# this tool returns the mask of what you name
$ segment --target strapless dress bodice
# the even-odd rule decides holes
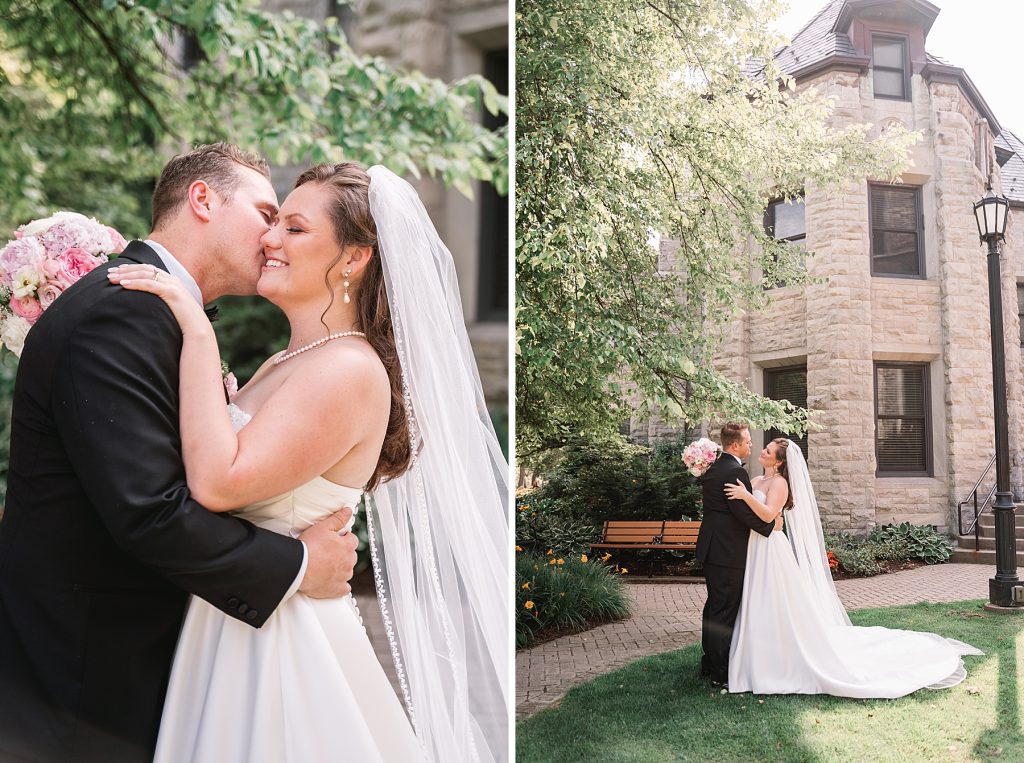
[[[762,502],[762,503],[766,501],[766,493],[757,489],[752,491],[752,495]]]
[[[336,484],[318,475],[308,482],[290,491],[236,510],[232,513],[271,531],[296,537],[313,524],[346,506],[350,506],[355,514],[362,496],[362,489]],[[234,431],[239,432],[253,417],[232,402],[229,409]],[[351,529],[354,516],[345,529]]]

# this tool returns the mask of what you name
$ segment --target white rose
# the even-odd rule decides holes
[[[8,347],[19,359],[23,350],[26,336],[31,326],[25,319],[15,315],[8,315],[0,325],[0,341]]]
[[[20,229],[24,236],[37,236],[44,232],[58,222],[65,222],[74,220],[79,221],[89,221],[86,216],[76,212],[59,211],[47,218],[30,222]]]
[[[33,268],[28,267],[19,271],[14,278],[11,286],[14,297],[19,299],[31,296],[35,293],[37,288],[43,280],[43,275]]]

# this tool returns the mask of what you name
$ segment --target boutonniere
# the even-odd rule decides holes
[[[238,391],[238,383],[235,376],[225,361],[221,358],[221,369],[225,388],[228,396],[229,402],[233,400]]]

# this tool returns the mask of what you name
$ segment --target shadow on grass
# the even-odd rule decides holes
[[[1024,737],[1021,726],[1017,652],[1020,645],[1020,637],[1004,639],[995,650],[997,662],[996,713],[995,727],[984,730],[974,747],[974,753],[979,760],[1002,760],[1017,761],[1024,760]],[[1000,614],[999,616],[1019,620],[1024,626],[1024,614]]]
[[[821,696],[767,696],[719,694],[698,677],[700,645],[640,660],[571,690],[559,705],[518,724],[516,760],[525,763],[595,760],[629,763],[641,761],[823,763],[839,760],[911,762],[941,760],[1024,760],[1020,731],[1016,644],[1024,619],[982,613],[978,601],[953,604],[919,605],[853,613],[855,624],[910,628],[935,632],[979,646],[988,656],[967,658],[968,682],[942,692],[921,691],[898,700],[859,700]],[[999,671],[986,670],[995,661]]]

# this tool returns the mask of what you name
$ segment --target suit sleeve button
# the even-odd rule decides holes
[[[258,616],[258,612],[254,609],[250,609],[245,615],[246,619],[250,621],[254,621]]]
[[[239,605],[239,599],[235,597],[230,597],[227,602],[228,607],[232,609],[236,609]]]
[[[242,603],[238,606],[237,610],[239,614],[243,614],[244,615],[249,609],[248,605],[244,603]]]

